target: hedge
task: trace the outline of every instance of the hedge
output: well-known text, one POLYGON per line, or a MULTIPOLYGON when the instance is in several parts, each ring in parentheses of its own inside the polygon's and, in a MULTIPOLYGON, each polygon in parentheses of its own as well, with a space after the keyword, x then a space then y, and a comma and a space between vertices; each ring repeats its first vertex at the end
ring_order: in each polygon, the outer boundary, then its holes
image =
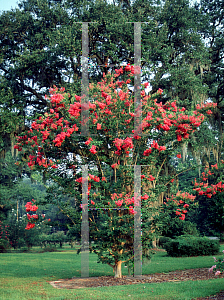
POLYGON ((211 240, 206 237, 185 236, 181 236, 177 238, 167 242, 163 245, 164 249, 166 250, 168 255, 173 257, 190 256, 195 256, 212 255, 217 254, 219 251, 219 241, 215 240, 211 240))

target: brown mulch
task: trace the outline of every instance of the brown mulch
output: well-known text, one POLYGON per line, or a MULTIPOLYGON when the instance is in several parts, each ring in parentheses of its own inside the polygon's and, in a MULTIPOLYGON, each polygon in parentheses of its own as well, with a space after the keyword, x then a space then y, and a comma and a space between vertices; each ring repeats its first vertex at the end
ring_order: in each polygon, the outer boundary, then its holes
MULTIPOLYGON (((121 278, 115 278, 111 276, 92 277, 86 278, 74 277, 71 279, 62 279, 55 281, 48 282, 54 287, 60 289, 75 289, 97 287, 112 286, 125 285, 149 283, 172 282, 178 282, 190 280, 194 281, 197 280, 207 280, 217 278, 213 273, 209 273, 207 268, 200 268, 198 269, 179 270, 167 273, 157 273, 149 275, 144 275, 136 277, 124 276, 121 278)), ((207 297, 200 297, 196 300, 224 300, 224 290, 216 295, 207 297)), ((224 278, 224 274, 217 276, 220 278, 224 278)), ((153 249, 151 250, 164 251, 163 249, 153 249)))
MULTIPOLYGON (((213 273, 209 273, 207 268, 201 268, 199 269, 192 269, 176 271, 171 272, 167 273, 157 273, 149 275, 145 275, 137 277, 123 276, 120 278, 115 278, 111 276, 92 277, 86 278, 74 277, 71 279, 62 279, 55 281, 48 282, 54 287, 60 289, 74 289, 85 288, 110 286, 127 285, 145 283, 150 283, 173 282, 177 282, 189 280, 195 281, 196 280, 206 280, 210 279, 217 278, 213 273)), ((224 299, 224 291, 217 295, 204 298, 198 298, 198 300, 206 300, 204 299, 219 300, 224 299)), ((219 278, 224 278, 224 274, 219 276, 219 278)))
POLYGON ((219 294, 212 296, 206 297, 202 297, 196 299, 198 300, 223 300, 224 298, 224 291, 222 292, 219 293, 219 294))

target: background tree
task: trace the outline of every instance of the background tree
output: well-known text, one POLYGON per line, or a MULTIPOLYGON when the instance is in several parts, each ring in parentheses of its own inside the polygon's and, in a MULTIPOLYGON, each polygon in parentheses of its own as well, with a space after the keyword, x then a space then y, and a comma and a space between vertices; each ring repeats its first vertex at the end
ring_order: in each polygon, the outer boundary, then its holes
POLYGON ((5 219, 6 219, 8 213, 11 209, 16 207, 16 201, 14 197, 16 196, 16 191, 18 186, 21 181, 21 171, 18 166, 15 165, 16 160, 12 158, 11 153, 7 153, 5 159, 1 159, 0 164, 0 219, 1 221, 5 219))
POLYGON ((216 1, 211 1, 207 2, 203 0, 201 0, 199 4, 196 4, 197 13, 200 16, 198 29, 202 36, 205 42, 206 48, 208 49, 210 64, 210 68, 204 72, 203 82, 208 86, 208 90, 207 94, 209 98, 216 102, 218 109, 215 120, 216 120, 216 125, 219 130, 219 138, 221 145, 223 141, 223 105, 224 89, 223 80, 224 72, 223 74, 224 52, 224 40, 223 36, 224 22, 224 17, 223 12, 224 8, 222 0, 216 1))

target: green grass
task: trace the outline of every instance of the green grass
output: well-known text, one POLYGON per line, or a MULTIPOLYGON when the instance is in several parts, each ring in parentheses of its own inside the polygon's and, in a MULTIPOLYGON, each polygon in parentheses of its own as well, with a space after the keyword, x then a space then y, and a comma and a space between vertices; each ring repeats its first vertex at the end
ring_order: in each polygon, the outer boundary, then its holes
MULTIPOLYGON (((64 300, 77 299, 104 299, 108 300, 125 299, 159 299, 163 300, 174 299, 193 299, 197 297, 207 296, 215 294, 224 289, 224 280, 219 278, 206 281, 197 281, 173 282, 131 285, 112 287, 89 288, 77 290, 73 290, 55 289, 47 282, 64 278, 81 277, 81 256, 76 254, 73 250, 67 248, 61 250, 64 252, 55 252, 37 253, 38 249, 34 249, 33 253, 6 253, 0 254, 0 300, 15 300, 19 299, 23 300, 40 299, 64 300)), ((157 252, 152 258, 151 262, 147 262, 143 264, 143 274, 148 274, 173 271, 185 269, 211 267, 214 261, 213 256, 175 258, 167 257, 165 252, 157 252)), ((96 263, 97 259, 96 255, 90 253, 89 260, 89 271, 91 277, 106 275, 113 275, 113 271, 109 266, 96 263)), ((128 274, 127 268, 123 268, 123 276, 128 274)), ((222 245, 220 250, 224 250, 224 245, 222 245)))

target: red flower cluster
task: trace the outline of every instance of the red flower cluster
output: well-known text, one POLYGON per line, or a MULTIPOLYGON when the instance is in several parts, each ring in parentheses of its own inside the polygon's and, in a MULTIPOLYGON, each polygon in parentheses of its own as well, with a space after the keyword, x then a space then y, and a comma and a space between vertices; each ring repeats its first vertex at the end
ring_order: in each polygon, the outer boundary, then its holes
MULTIPOLYGON (((178 109, 177 104, 176 106, 176 101, 168 102, 164 105, 163 105, 155 100, 154 103, 155 107, 150 107, 151 112, 148 112, 147 117, 143 120, 148 121, 152 121, 156 119, 158 124, 155 124, 157 129, 159 130, 163 129, 165 131, 169 131, 174 126, 178 128, 175 130, 177 138, 177 141, 181 141, 188 138, 190 133, 195 131, 195 129, 201 125, 201 123, 204 119, 204 115, 197 112, 199 111, 194 111, 194 115, 191 116, 186 114, 180 113, 185 111, 185 108, 178 109), (160 117, 155 118, 154 114, 161 115, 160 117), (178 113, 179 110, 179 115, 178 113)), ((203 108, 211 107, 206 104, 203 108)), ((216 105, 212 103, 213 107, 216 105)))
POLYGON ((145 179, 148 179, 150 181, 156 180, 154 179, 156 178, 151 175, 150 174, 148 178, 145 179))
POLYGON ((58 168, 57 167, 52 160, 47 159, 43 157, 44 153, 39 152, 38 151, 37 156, 31 155, 29 155, 29 159, 28 163, 27 163, 30 168, 32 169, 35 164, 40 165, 38 166, 42 166, 46 168, 50 167, 54 168, 58 168), (36 157, 36 162, 35 160, 36 157))
MULTIPOLYGON (((45 215, 43 215, 40 217, 36 214, 32 214, 32 215, 28 213, 27 214, 28 222, 25 228, 27 230, 31 229, 35 227, 35 223, 40 219, 42 218, 43 220, 45 217, 45 215)), ((32 202, 27 202, 26 206, 25 204, 26 210, 26 212, 36 212, 38 210, 38 206, 34 205, 35 200, 33 199, 32 198, 32 202)), ((50 219, 46 220, 49 221, 50 221, 50 219)))
POLYGON ((81 177, 75 180, 75 181, 79 183, 82 183, 82 181, 86 182, 85 181, 89 179, 87 178, 81 177))
POLYGON ((92 139, 93 138, 89 138, 85 143, 87 145, 89 145, 91 143, 92 139))
MULTIPOLYGON (((126 204, 128 210, 130 214, 136 214, 136 212, 133 207, 132 205, 139 206, 139 204, 140 198, 131 197, 131 194, 129 193, 125 195, 121 193, 122 194, 113 193, 111 196, 112 201, 115 201, 115 202, 114 202, 116 206, 120 207, 124 204, 126 204), (116 199, 117 199, 116 202, 115 200, 116 199)), ((146 200, 150 197, 146 194, 140 199, 144 199, 146 200)), ((113 207, 114 206, 113 203, 109 202, 108 201, 108 205, 113 207)))
POLYGON ((120 162, 119 160, 118 162, 111 165, 112 168, 115 169, 119 168, 120 162))
POLYGON ((214 103, 211 102, 207 103, 201 103, 201 105, 199 104, 196 105, 196 109, 198 110, 210 108, 214 108, 217 107, 217 103, 214 103))
MULTIPOLYGON (((36 214, 31 215, 28 213, 27 213, 28 223, 29 224, 27 224, 25 229, 29 230, 30 229, 34 227, 35 227, 34 221, 38 219, 38 215, 36 214)), ((25 204, 26 210, 26 212, 32 212, 36 212, 38 208, 39 207, 35 205, 31 202, 27 202, 26 206, 25 204)), ((33 202, 36 202, 34 201, 36 200, 32 199, 33 202)))
POLYGON ((159 152, 167 150, 166 149, 166 147, 164 146, 159 146, 159 144, 157 142, 153 141, 152 145, 151 143, 151 148, 145 150, 143 153, 144 156, 150 156, 148 155, 152 153, 152 150, 153 148, 159 151, 159 152))
POLYGON ((70 107, 68 111, 71 116, 74 117, 76 118, 74 119, 78 119, 79 115, 80 117, 81 107, 81 103, 77 102, 75 103, 70 105, 70 107))
MULTIPOLYGON (((96 176, 89 174, 90 179, 94 180, 95 182, 99 182, 100 180, 100 178, 96 176)), ((102 179, 103 181, 103 178, 102 179)))
MULTIPOLYGON (((129 196, 129 194, 124 195, 121 193, 122 194, 113 193, 111 196, 111 200, 114 201, 114 202, 117 207, 121 207, 123 203, 124 204, 129 205, 131 204, 134 204, 134 197, 131 199, 129 196), (115 200, 116 198, 117 200, 117 201, 115 200)), ((131 215, 134 211, 132 205, 131 207, 127 207, 128 210, 129 208, 129 213, 131 213, 131 215)), ((108 202, 108 204, 111 208, 111 206, 114 207, 114 206, 113 202, 108 202)))
POLYGON ((124 139, 115 138, 115 140, 113 141, 117 149, 114 154, 121 155, 121 151, 124 150, 126 154, 130 154, 129 153, 128 149, 132 149, 133 147, 133 143, 132 138, 127 137, 127 138, 123 140, 124 139))
MULTIPOLYGON (((134 76, 133 75, 135 72, 136 74, 140 72, 141 71, 132 65, 128 64, 127 65, 126 67, 125 65, 125 71, 131 72, 130 73, 129 77, 130 76, 134 76)), ((121 69, 115 69, 116 75, 115 73, 114 77, 119 77, 122 73, 123 75, 123 67, 119 68, 121 69)))
MULTIPOLYGON (((204 171, 203 173, 202 171, 201 178, 202 182, 197 182, 196 177, 193 183, 195 187, 194 189, 199 195, 203 195, 208 197, 209 198, 210 198, 217 193, 217 192, 222 193, 224 192, 224 183, 221 181, 216 184, 210 184, 210 186, 208 182, 209 176, 215 175, 214 174, 215 170, 214 170, 213 174, 210 170, 209 167, 206 167, 204 171), (204 182, 202 181, 206 181, 206 183, 204 182)), ((213 169, 215 169, 218 170, 219 168, 217 163, 213 165, 211 165, 212 170, 213 169)), ((223 163, 222 160, 221 162, 223 163)))
POLYGON ((188 211, 187 209, 189 209, 194 201, 196 197, 186 192, 184 192, 178 191, 176 195, 172 195, 171 198, 166 198, 166 202, 164 202, 164 204, 166 208, 166 210, 171 210, 176 213, 174 214, 177 216, 179 216, 179 219, 184 220, 188 211))
POLYGON ((93 144, 90 150, 90 151, 92 154, 96 154, 97 153, 96 148, 95 144, 94 146, 93 144))
MULTIPOLYGON (((38 207, 38 206, 35 205, 31 202, 26 202, 28 203, 24 206, 26 207, 26 212, 32 211, 33 212, 37 211, 38 207)), ((36 202, 34 201, 36 200, 32 199, 33 202, 36 202)))
POLYGON ((29 230, 35 227, 35 224, 33 223, 28 222, 25 228, 27 230, 29 230))
MULTIPOLYGON (((207 183, 209 182, 205 183, 203 181, 208 181, 209 176, 213 175, 214 173, 211 172, 208 167, 206 167, 204 172, 202 172, 201 176, 202 182, 198 183, 195 177, 194 186, 195 186, 194 190, 200 195, 204 195, 210 198, 218 192, 222 193, 223 191, 224 193, 224 183, 221 181, 216 184, 212 184, 210 185, 207 183)), ((216 163, 215 165, 211 165, 212 168, 218 169, 218 165, 216 163)))
POLYGON ((28 220, 32 219, 36 219, 34 220, 38 219, 38 215, 37 214, 33 215, 27 214, 28 220))

